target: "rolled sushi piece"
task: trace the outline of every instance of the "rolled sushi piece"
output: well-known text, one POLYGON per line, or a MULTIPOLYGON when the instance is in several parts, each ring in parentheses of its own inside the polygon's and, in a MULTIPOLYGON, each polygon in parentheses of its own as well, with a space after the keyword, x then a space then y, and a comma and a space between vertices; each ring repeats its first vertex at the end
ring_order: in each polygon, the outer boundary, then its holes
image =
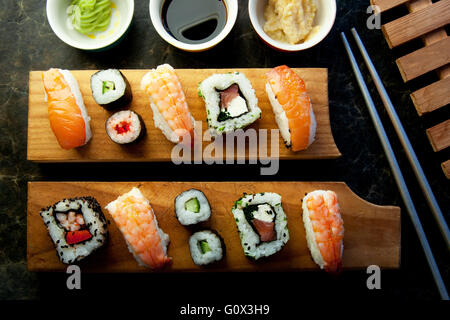
POLYGON ((344 224, 340 212, 340 207, 338 201, 338 197, 334 191, 317 190, 307 194, 302 200, 303 220, 306 232, 306 236, 308 247, 314 261, 320 268, 332 273, 340 273, 342 266, 342 262, 344 231, 344 224))
POLYGON ((223 240, 217 232, 210 230, 205 230, 194 233, 190 238, 189 243, 190 251, 193 262, 197 265, 207 265, 219 261, 223 258, 224 253, 223 240))
POLYGON ((126 77, 122 74, 120 70, 114 69, 108 69, 106 70, 101 70, 92 75, 90 82, 92 94, 97 104, 107 109, 115 109, 125 107, 131 103, 132 99, 132 92, 131 87, 126 77))
POLYGON ((244 196, 235 202, 232 211, 238 230, 244 254, 248 257, 256 260, 260 258, 270 256, 281 250, 284 245, 289 241, 289 233, 287 219, 282 207, 281 196, 275 193, 265 192, 266 193, 249 194, 244 196))
POLYGON ((115 200, 109 203, 106 208, 119 228, 124 237, 130 251, 133 255, 139 265, 155 269, 160 269, 171 263, 171 258, 167 256, 167 247, 170 241, 169 236, 159 228, 157 219, 149 202, 143 195, 138 188, 133 188, 130 192, 120 196, 115 200))
POLYGON ((140 115, 133 111, 129 110, 123 110, 115 113, 108 118, 105 125, 106 131, 108 135, 112 141, 118 144, 127 144, 135 142, 145 135, 145 125, 140 115))
POLYGON ((199 190, 193 189, 185 191, 178 195, 175 200, 175 213, 178 220, 181 224, 186 226, 195 224, 206 221, 210 218, 211 213, 211 209, 208 201, 204 193, 199 190))
POLYGON ((237 72, 222 74, 215 74, 202 81, 199 85, 198 92, 199 96, 203 98, 205 104, 207 116, 207 120, 211 134, 216 136, 225 133, 233 132, 235 130, 244 128, 257 120, 261 117, 261 110, 258 106, 258 100, 250 82, 243 73, 237 72))
POLYGON ((108 238, 107 222, 99 204, 95 198, 89 197, 77 197, 79 198, 64 199, 46 208, 41 210, 40 214, 43 220, 55 248, 58 256, 62 263, 71 264, 78 262, 90 255, 91 253, 105 245, 108 238))
POLYGON ((92 135, 89 122, 90 118, 87 113, 81 92, 77 82, 70 71, 54 68, 42 72, 42 77, 44 86, 45 100, 48 105, 48 114, 51 128, 59 144, 62 148, 67 150, 85 145, 91 139, 92 135))
POLYGON ((276 121, 286 146, 293 151, 299 151, 307 149, 313 142, 315 138, 316 126, 317 126, 311 102, 306 90, 305 82, 291 69, 284 65, 275 68, 267 73, 266 91, 274 113, 276 121))
POLYGON ((191 114, 182 88, 174 69, 169 64, 163 64, 148 72, 141 80, 141 89, 148 94, 150 101, 150 106, 153 112, 153 117, 155 126, 160 129, 166 138, 173 143, 182 143, 192 145, 194 138, 194 120, 191 114))

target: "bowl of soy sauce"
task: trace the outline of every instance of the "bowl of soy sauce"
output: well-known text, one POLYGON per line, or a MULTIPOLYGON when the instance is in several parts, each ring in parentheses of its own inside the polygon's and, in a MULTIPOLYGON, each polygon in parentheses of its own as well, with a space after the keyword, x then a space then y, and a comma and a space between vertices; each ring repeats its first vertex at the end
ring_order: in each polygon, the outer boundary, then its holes
POLYGON ((170 44, 182 50, 194 52, 207 50, 213 47, 223 40, 229 33, 233 27, 237 18, 238 6, 238 0, 150 0, 149 8, 151 20, 155 29, 162 38, 170 44))

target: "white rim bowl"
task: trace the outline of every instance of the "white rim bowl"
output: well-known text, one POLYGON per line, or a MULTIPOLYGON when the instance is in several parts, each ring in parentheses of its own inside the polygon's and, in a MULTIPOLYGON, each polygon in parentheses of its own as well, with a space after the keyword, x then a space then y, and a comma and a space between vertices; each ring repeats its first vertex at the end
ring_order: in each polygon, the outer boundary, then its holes
POLYGON ((168 43, 178 48, 186 51, 195 52, 207 50, 213 47, 222 41, 231 31, 236 21, 238 12, 238 0, 224 0, 227 8, 227 21, 223 30, 214 38, 206 42, 198 44, 190 44, 179 41, 167 32, 162 23, 161 16, 162 5, 165 0, 149 0, 149 9, 151 21, 158 34, 168 43))
POLYGON ((66 10, 70 4, 72 0, 47 0, 46 8, 47 18, 50 25, 57 37, 67 44, 73 47, 84 50, 97 50, 105 48, 113 44, 123 36, 130 26, 134 13, 134 0, 111 0, 116 6, 120 14, 120 25, 112 36, 107 36, 101 39, 98 38, 92 39, 68 27, 66 10))
POLYGON ((264 16, 264 9, 268 0, 249 0, 248 9, 251 22, 256 32, 265 43, 274 48, 284 51, 298 51, 310 48, 322 41, 328 34, 333 27, 336 16, 336 0, 316 0, 317 9, 314 21, 314 26, 320 26, 319 30, 306 41, 302 43, 293 45, 275 40, 268 36, 263 29, 265 21, 264 16))

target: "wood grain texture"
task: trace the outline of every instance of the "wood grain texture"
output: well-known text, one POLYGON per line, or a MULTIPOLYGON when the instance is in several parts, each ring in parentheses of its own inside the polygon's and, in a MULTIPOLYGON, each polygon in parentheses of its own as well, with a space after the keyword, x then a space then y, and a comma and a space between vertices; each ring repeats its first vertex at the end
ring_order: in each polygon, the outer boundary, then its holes
MULTIPOLYGON (((129 80, 133 93, 133 100, 130 108, 140 114, 143 118, 147 128, 147 135, 136 144, 131 146, 121 146, 112 142, 107 135, 105 129, 105 122, 112 112, 106 110, 96 104, 92 96, 90 86, 90 77, 95 71, 72 71, 80 86, 88 113, 92 119, 91 126, 93 133, 93 138, 86 146, 68 151, 60 148, 50 128, 41 77, 42 71, 31 71, 29 77, 29 102, 27 159, 40 162, 100 162, 114 161, 118 162, 139 161, 171 161, 171 152, 174 145, 165 138, 159 129, 154 126, 152 111, 149 105, 149 98, 140 88, 140 81, 142 77, 148 70, 121 70, 129 80)), ((329 118, 327 69, 294 69, 304 79, 312 102, 317 121, 316 141, 307 150, 295 153, 285 148, 280 135, 278 151, 280 159, 305 159, 338 158, 340 154, 332 135, 329 118)), ((234 71, 241 71, 249 78, 256 92, 263 117, 250 127, 256 129, 276 129, 277 127, 272 110, 265 91, 265 74, 269 69, 176 69, 185 93, 193 118, 201 120, 203 133, 207 130, 206 113, 203 101, 197 94, 198 83, 214 73, 234 71)), ((247 147, 246 159, 251 156, 256 147, 247 147)), ((203 150, 211 142, 203 141, 203 150)), ((272 154, 268 145, 268 157, 272 154)), ((270 144, 270 131, 267 140, 270 144)))
POLYGON ((444 26, 450 22, 450 0, 441 0, 420 10, 414 12, 388 23, 382 26, 382 30, 385 36, 390 48, 396 47, 407 42, 444 26))
POLYGON ((442 150, 450 146, 450 119, 449 119, 433 127, 426 130, 429 139, 434 151, 437 152, 442 150))
POLYGON ((375 5, 379 7, 380 8, 380 12, 383 12, 393 8, 402 4, 404 4, 408 2, 408 0, 370 0, 371 5, 375 5))
MULTIPOLYGON (((29 182, 28 187, 27 240, 27 265, 29 271, 65 271, 66 266, 60 263, 39 213, 40 209, 67 197, 91 195, 96 198, 103 207, 133 187, 139 187, 142 192, 150 201, 157 217, 160 227, 170 236, 171 242, 168 249, 169 256, 173 257, 173 263, 165 272, 214 271, 283 271, 319 270, 311 258, 306 244, 305 233, 301 216, 301 198, 308 192, 318 189, 329 189, 335 191, 338 195, 345 226, 343 265, 344 269, 360 269, 375 264, 383 268, 398 268, 400 261, 400 209, 396 207, 384 207, 371 204, 356 196, 344 183, 304 182, 113 182, 29 182), (243 192, 252 193, 271 191, 281 194, 290 232, 290 240, 284 248, 272 257, 251 263, 243 254, 236 226, 231 211, 234 201, 241 197, 243 192), (192 231, 179 224, 174 215, 174 198, 180 193, 190 188, 196 188, 203 191, 211 204, 212 216, 210 220, 205 226, 217 230, 224 239, 226 248, 225 259, 214 267, 205 269, 194 265, 190 257, 188 241, 192 231)), ((147 268, 139 267, 127 249, 125 241, 113 222, 108 227, 111 236, 107 246, 80 263, 81 270, 88 272, 149 272, 147 268)), ((108 213, 104 210, 108 220, 112 220, 108 213)))
POLYGON ((450 77, 447 77, 412 93, 411 97, 418 113, 421 117, 424 114, 428 113, 446 105, 450 103, 450 77))
MULTIPOLYGON (((430 32, 426 34, 421 37, 424 44, 427 46, 447 38, 448 36, 445 28, 440 28, 430 32)), ((432 0, 412 0, 407 3, 407 6, 410 12, 413 12, 421 10, 433 4, 432 0)), ((445 65, 445 66, 438 68, 436 71, 438 75, 441 80, 450 77, 450 65, 445 65)))
POLYGON ((406 82, 416 78, 424 74, 444 66, 450 62, 450 39, 448 37, 404 56, 396 60, 403 79, 406 82))
POLYGON ((448 160, 444 162, 441 164, 441 166, 445 175, 447 179, 450 179, 450 160, 448 160))

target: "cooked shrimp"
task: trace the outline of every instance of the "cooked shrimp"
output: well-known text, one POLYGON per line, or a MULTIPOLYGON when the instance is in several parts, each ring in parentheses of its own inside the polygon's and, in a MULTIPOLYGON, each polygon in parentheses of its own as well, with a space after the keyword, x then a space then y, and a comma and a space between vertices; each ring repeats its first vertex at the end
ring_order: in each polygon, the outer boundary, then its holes
POLYGON ((155 126, 161 129, 167 139, 174 143, 185 141, 192 142, 194 137, 194 127, 193 120, 190 113, 182 87, 174 70, 170 65, 164 64, 152 70, 145 75, 141 82, 141 89, 145 91, 151 98, 151 105, 154 115, 155 126))
POLYGON ((162 268, 167 264, 171 262, 171 258, 166 255, 166 248, 169 241, 169 237, 158 226, 156 218, 148 200, 144 198, 139 189, 133 188, 130 192, 121 196, 116 200, 107 205, 106 208, 114 219, 116 224, 124 236, 130 249, 140 264, 156 269, 162 268))
POLYGON ((341 265, 343 250, 344 227, 337 196, 333 191, 316 190, 306 195, 303 200, 303 219, 306 231, 307 242, 313 258, 316 263, 322 268, 329 272, 335 273, 341 271, 341 265))

